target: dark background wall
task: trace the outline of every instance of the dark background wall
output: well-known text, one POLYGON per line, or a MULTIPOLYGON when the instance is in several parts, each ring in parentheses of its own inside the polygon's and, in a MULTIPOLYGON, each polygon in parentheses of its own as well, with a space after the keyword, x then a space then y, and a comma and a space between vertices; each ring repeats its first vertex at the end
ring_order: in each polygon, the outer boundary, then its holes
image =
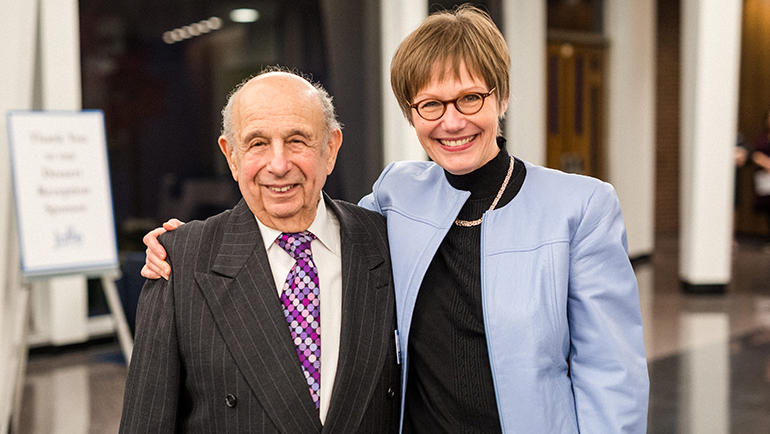
MULTIPOLYGON (((743 7, 739 108, 738 130, 744 137, 746 147, 752 151, 756 137, 765 132, 766 124, 766 116, 770 107, 770 34, 770 0, 745 0, 743 7)), ((736 214, 736 231, 743 234, 754 235, 765 235, 770 234, 766 218, 755 213, 753 209, 753 174, 757 169, 756 165, 749 163, 738 171, 737 182, 738 206, 736 214)))

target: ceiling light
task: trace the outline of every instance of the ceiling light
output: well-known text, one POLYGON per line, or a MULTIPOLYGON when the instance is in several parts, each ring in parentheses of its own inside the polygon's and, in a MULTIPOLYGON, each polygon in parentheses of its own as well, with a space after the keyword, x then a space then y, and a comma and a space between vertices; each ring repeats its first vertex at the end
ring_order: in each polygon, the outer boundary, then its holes
POLYGON ((162 37, 163 41, 167 44, 171 44, 195 37, 221 28, 223 23, 221 18, 215 16, 205 20, 204 20, 169 31, 165 32, 162 37))
POLYGON ((259 13, 257 10, 249 8, 239 8, 231 11, 229 15, 231 21, 239 23, 249 23, 257 21, 259 17, 259 13))
POLYGON ((222 22, 221 18, 215 16, 210 18, 207 21, 208 27, 212 30, 216 30, 222 27, 222 22))

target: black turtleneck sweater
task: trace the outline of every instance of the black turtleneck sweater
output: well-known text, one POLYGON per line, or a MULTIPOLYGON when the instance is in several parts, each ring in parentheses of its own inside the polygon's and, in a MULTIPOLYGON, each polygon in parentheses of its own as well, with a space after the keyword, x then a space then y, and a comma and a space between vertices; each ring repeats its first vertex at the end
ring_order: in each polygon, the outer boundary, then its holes
MULTIPOLYGON (((453 225, 439 247, 425 275, 416 301, 409 336, 409 367, 405 406, 404 433, 501 433, 501 427, 495 395, 483 320, 480 267, 481 257, 481 226, 465 227, 453 225)), ((472 192, 456 218, 470 221, 478 219, 488 210, 500 188, 508 169, 510 158, 505 149, 505 140, 499 137, 498 145, 501 149, 497 156, 482 167, 466 175, 453 175, 445 171, 446 178, 454 188, 472 192)), ((501 208, 510 202, 520 190, 527 171, 520 160, 515 160, 513 173, 504 193, 496 208, 501 208)))

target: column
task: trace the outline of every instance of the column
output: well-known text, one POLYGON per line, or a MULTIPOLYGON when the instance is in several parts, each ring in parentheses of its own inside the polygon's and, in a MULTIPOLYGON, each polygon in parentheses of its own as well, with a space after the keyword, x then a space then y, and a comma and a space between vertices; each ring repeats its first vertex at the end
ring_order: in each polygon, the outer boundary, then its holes
POLYGON ((546 44, 546 3, 528 0, 503 1, 503 31, 511 56, 511 92, 505 126, 505 135, 508 140, 508 150, 517 157, 534 164, 544 165, 546 161, 546 44))
POLYGON ((681 80, 681 146, 680 259, 679 272, 685 291, 696 293, 722 293, 730 279, 731 267, 732 228, 734 176, 733 155, 737 127, 741 16, 742 0, 683 0, 681 18, 682 37, 681 42, 682 69, 681 80))
POLYGON ((381 0, 381 34, 383 117, 382 121, 383 129, 383 164, 386 165, 394 161, 411 160, 427 160, 426 155, 418 141, 413 129, 405 119, 392 92, 390 84, 390 66, 392 57, 401 41, 412 31, 417 28, 427 15, 428 7, 428 0, 381 0))
POLYGON ((650 255, 654 249, 655 136, 655 44, 656 2, 652 0, 605 1, 605 32, 609 39, 607 76, 607 129, 608 180, 615 188, 620 200, 628 234, 629 256, 637 257, 650 255))

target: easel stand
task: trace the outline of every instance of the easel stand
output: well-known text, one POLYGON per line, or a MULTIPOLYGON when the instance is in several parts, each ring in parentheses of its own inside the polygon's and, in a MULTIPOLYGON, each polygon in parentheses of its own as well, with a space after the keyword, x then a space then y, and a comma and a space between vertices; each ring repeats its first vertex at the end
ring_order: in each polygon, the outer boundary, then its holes
POLYGON ((114 322, 119 343, 126 361, 127 367, 130 363, 133 347, 133 339, 127 321, 124 310, 122 306, 115 281, 121 277, 119 273, 115 275, 106 275, 102 276, 101 281, 104 293, 107 300, 111 316, 114 322))
MULTIPOLYGON (((17 356, 18 363, 16 372, 15 385, 13 393, 12 412, 10 434, 19 434, 24 383, 29 347, 28 338, 30 312, 31 308, 29 300, 33 285, 29 280, 21 285, 20 299, 18 305, 23 308, 23 312, 19 312, 20 320, 16 322, 20 328, 17 333, 19 340, 17 356)), ((120 272, 114 271, 101 276, 101 283, 122 352, 128 367, 130 362, 133 346, 133 340, 115 282, 121 277, 120 272)))
POLYGON ((12 413, 10 431, 11 434, 21 433, 19 429, 21 417, 22 401, 24 385, 24 378, 28 356, 28 348, 27 337, 29 325, 29 316, 30 310, 29 295, 31 291, 31 285, 24 284, 20 293, 20 304, 24 311, 20 313, 21 321, 17 323, 20 328, 18 332, 20 338, 17 356, 18 363, 13 394, 12 408, 11 409, 12 413))

